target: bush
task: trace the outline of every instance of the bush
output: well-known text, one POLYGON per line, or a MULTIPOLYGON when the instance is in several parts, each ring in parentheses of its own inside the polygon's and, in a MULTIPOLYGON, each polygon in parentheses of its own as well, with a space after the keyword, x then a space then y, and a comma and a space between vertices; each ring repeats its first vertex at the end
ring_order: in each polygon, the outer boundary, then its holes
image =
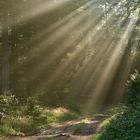
POLYGON ((134 109, 140 106, 140 74, 136 71, 132 76, 131 74, 131 78, 129 82, 128 80, 128 87, 126 101, 126 106, 128 106, 130 108, 134 108, 134 109))
POLYGON ((132 75, 130 80, 128 83, 128 90, 126 99, 125 103, 125 107, 122 107, 119 112, 112 117, 108 120, 106 120, 103 124, 103 132, 92 139, 97 140, 140 140, 140 76, 138 72, 137 72, 133 75, 132 75))
POLYGON ((45 127, 45 128, 49 126, 49 124, 54 123, 65 122, 63 121, 71 120, 77 118, 77 115, 74 113, 68 111, 66 112, 56 113, 52 111, 54 110, 46 110, 46 108, 41 107, 39 101, 34 97, 29 97, 25 100, 22 102, 9 92, 2 95, 0 95, 0 138, 5 136, 12 135, 21 135, 32 134, 40 131, 40 129, 45 127), (1 114, 2 116, 4 112, 4 117, 1 117, 1 114))
POLYGON ((16 97, 9 92, 6 93, 2 94, 4 95, 0 95, 0 112, 5 113, 3 114, 9 115, 15 113, 17 109, 18 105, 18 101, 16 97))
POLYGON ((136 111, 129 110, 129 109, 125 111, 121 114, 121 113, 111 118, 108 122, 109 123, 103 123, 107 125, 102 126, 104 127, 104 129, 100 136, 97 137, 99 138, 95 140, 139 140, 140 136, 140 111, 134 110, 136 111))
POLYGON ((26 110, 26 115, 30 115, 34 117, 39 117, 39 116, 41 113, 41 108, 40 108, 38 100, 32 97, 29 97, 26 102, 27 109, 26 110))
MULTIPOLYGON (((9 92, 8 92, 1 95, 0 96, 0 110, 1 114, 4 114, 4 117, 1 117, 0 124, 0 137, 10 135, 17 135, 25 133, 31 133, 37 131, 37 130, 40 125, 44 125, 39 123, 42 122, 42 118, 40 117, 41 113, 41 109, 39 105, 38 104, 37 100, 33 99, 35 98, 29 97, 24 103, 24 105, 13 95, 9 92)), ((43 124, 44 122, 44 117, 43 119, 43 124)))

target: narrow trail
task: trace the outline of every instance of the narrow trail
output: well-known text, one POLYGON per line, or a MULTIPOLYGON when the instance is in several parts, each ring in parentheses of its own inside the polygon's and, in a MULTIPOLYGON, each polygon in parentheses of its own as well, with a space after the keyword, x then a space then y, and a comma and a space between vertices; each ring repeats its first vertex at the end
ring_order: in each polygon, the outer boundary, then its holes
POLYGON ((33 136, 17 137, 12 136, 5 139, 6 140, 91 140, 91 139, 93 135, 94 134, 100 131, 101 131, 101 125, 102 121, 104 121, 106 117, 102 116, 100 117, 95 118, 97 119, 92 119, 87 117, 76 120, 65 122, 64 123, 51 125, 49 128, 40 130, 40 133, 36 135, 33 136))

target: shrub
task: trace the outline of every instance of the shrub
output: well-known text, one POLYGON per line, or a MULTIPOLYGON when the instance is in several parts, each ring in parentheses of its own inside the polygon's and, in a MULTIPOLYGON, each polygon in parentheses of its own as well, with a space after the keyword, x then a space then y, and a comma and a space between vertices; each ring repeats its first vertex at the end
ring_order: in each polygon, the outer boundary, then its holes
POLYGON ((20 99, 18 99, 13 95, 9 92, 0 96, 0 115, 2 115, 4 111, 4 117, 0 119, 0 138, 4 136, 13 135, 21 135, 32 134, 40 131, 41 128, 48 127, 50 123, 56 123, 63 122, 69 120, 75 119, 77 116, 76 114, 68 111, 67 112, 57 113, 53 112, 53 110, 50 110, 46 111, 45 108, 41 107, 40 104, 36 98, 32 97, 28 97, 24 102, 20 102, 20 99))
POLYGON ((0 95, 0 112, 2 112, 6 114, 7 115, 14 114, 16 112, 18 105, 19 102, 18 101, 16 97, 9 92, 6 92, 8 93, 4 93, 3 95, 0 95))
POLYGON ((110 119, 108 123, 105 123, 103 127, 104 127, 104 129, 100 136, 95 140, 139 140, 140 136, 140 127, 139 129, 140 123, 140 111, 134 110, 136 111, 129 110, 124 111, 122 114, 119 114, 110 119))
POLYGON ((97 140, 140 140, 140 76, 138 72, 136 72, 133 76, 132 74, 130 81, 128 82, 128 86, 127 95, 125 103, 125 107, 122 107, 119 112, 112 117, 108 120, 106 120, 103 124, 103 132, 92 139, 97 140))
POLYGON ((26 111, 26 115, 29 115, 34 117, 35 118, 40 116, 41 114, 41 106, 40 108, 39 103, 37 99, 32 97, 28 97, 27 101, 26 102, 26 107, 27 105, 26 111))
POLYGON ((128 85, 127 95, 126 98, 126 103, 125 101, 126 105, 127 106, 131 108, 136 108, 140 106, 140 74, 136 71, 132 76, 131 74, 131 79, 129 80, 127 85, 128 85))

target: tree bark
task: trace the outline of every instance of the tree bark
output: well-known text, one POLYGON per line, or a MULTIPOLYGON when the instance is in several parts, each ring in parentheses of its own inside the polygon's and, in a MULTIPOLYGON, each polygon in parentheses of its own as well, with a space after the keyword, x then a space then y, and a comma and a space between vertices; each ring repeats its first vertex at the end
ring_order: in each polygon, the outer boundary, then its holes
POLYGON ((9 49, 8 34, 8 12, 6 11, 3 12, 2 23, 2 93, 3 93, 9 90, 9 49))

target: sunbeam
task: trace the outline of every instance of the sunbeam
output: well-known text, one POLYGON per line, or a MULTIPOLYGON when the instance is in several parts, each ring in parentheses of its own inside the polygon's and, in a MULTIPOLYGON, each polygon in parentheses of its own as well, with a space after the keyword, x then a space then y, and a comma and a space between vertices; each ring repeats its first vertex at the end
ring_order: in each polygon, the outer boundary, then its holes
MULTIPOLYGON (((83 77, 82 76, 83 81, 85 81, 87 82, 82 84, 84 84, 83 87, 84 87, 83 92, 85 92, 85 93, 89 91, 93 84, 93 79, 96 79, 100 72, 102 66, 103 67, 104 67, 105 59, 109 57, 113 50, 116 42, 113 38, 113 36, 108 36, 106 40, 106 32, 103 34, 102 41, 96 43, 99 43, 97 50, 97 53, 90 58, 89 61, 89 63, 88 61, 79 72, 79 77, 82 73, 83 77), (93 63, 92 64, 92 65, 89 64, 93 63), (102 49, 100 48, 103 47, 102 49)), ((126 20, 128 19, 125 16, 121 21, 119 25, 115 30, 117 30, 113 32, 117 32, 114 34, 118 34, 122 23, 126 20)))
MULTIPOLYGON (((84 52, 86 48, 86 46, 88 43, 88 39, 85 39, 81 41, 80 44, 82 44, 83 47, 80 47, 83 49, 78 49, 78 51, 75 51, 73 55, 73 57, 72 57, 60 65, 55 72, 50 75, 52 76, 47 77, 47 81, 43 81, 43 85, 42 83, 41 87, 49 87, 50 89, 51 85, 52 85, 57 82, 57 79, 61 80, 60 79, 60 78, 64 71, 66 71, 71 64, 78 58, 80 58, 80 56, 84 56, 82 55, 86 52, 84 52), (47 85, 49 86, 44 86, 47 85)), ((102 23, 102 21, 98 23, 89 33, 91 36, 91 38, 94 38, 94 43, 96 43, 100 37, 101 36, 104 34, 101 34, 96 37, 95 37, 99 31, 99 27, 101 30, 102 28, 103 27, 105 23, 102 23)), ((109 16, 108 20, 110 20, 112 16, 113 16, 116 11, 112 10, 111 14, 109 16)), ((41 74, 39 70, 38 72, 40 74, 41 74)), ((117 9, 119 8, 118 6, 117 9)), ((94 46, 93 43, 92 45, 94 46)), ((30 76, 33 77, 35 76, 30 76)), ((33 79, 32 81, 34 81, 33 79)), ((31 83, 31 80, 30 81, 31 83)))
MULTIPOLYGON (((67 4, 70 0, 62 0, 58 1, 50 0, 32 0, 26 4, 26 0, 24 0, 24 1, 21 6, 19 3, 19 5, 17 4, 15 8, 14 6, 14 11, 19 11, 16 13, 16 17, 21 17, 20 20, 20 22, 23 22, 28 21, 34 18, 36 18, 42 14, 49 12, 52 10, 57 9, 57 8, 62 6, 63 5, 67 4)), ((16 21, 12 20, 12 18, 10 18, 9 21, 9 26, 12 26, 17 24, 16 21)))
MULTIPOLYGON (((57 42, 57 43, 61 44, 60 41, 60 40, 64 38, 65 35, 75 28, 83 21, 84 21, 87 16, 87 14, 91 12, 91 11, 95 9, 94 5, 93 7, 89 6, 90 10, 87 10, 87 5, 88 6, 94 2, 89 2, 82 6, 82 8, 85 8, 86 10, 87 11, 81 12, 78 11, 79 8, 74 11, 65 17, 60 21, 59 21, 51 26, 49 29, 46 26, 46 30, 45 30, 38 35, 37 36, 34 40, 34 41, 32 41, 30 45, 34 46, 31 51, 27 52, 29 53, 25 55, 28 57, 29 56, 34 56, 42 54, 45 51, 47 51, 47 47, 49 46, 49 42, 53 43, 57 42), (47 32, 51 34, 48 36, 47 32), (63 26, 61 25, 62 23, 63 25, 63 26), (35 43, 33 42, 35 41, 35 43)), ((18 67, 23 67, 21 66, 25 64, 20 64, 22 65, 15 66, 14 69, 16 69, 18 67)), ((99 19, 95 19, 95 21, 97 20, 99 19)), ((58 47, 55 49, 59 49, 58 47)), ((69 43, 73 43, 71 42, 69 42, 69 43)), ((62 43, 64 44, 63 41, 62 43)), ((68 41, 67 43, 68 45, 68 41)), ((60 46, 62 45, 58 45, 60 46)), ((66 46, 65 48, 67 48, 66 46)), ((29 64, 29 61, 28 62, 29 64)))
MULTIPOLYGON (((70 48, 74 42, 70 40, 68 39, 70 38, 66 38, 65 41, 64 41, 61 43, 58 44, 62 47, 61 48, 57 47, 58 48, 54 48, 54 52, 52 51, 53 52, 44 58, 49 59, 49 62, 46 63, 45 61, 41 61, 43 62, 39 65, 42 66, 35 70, 34 73, 37 77, 37 72, 41 73, 39 72, 41 71, 51 64, 53 63, 51 62, 53 62, 60 57, 64 58, 60 55, 64 54, 64 55, 68 52, 70 52, 68 51, 73 49, 74 48, 70 48)), ((84 27, 79 31, 83 34, 86 34, 87 31, 91 29, 90 28, 94 25, 89 25, 84 27)), ((63 35, 64 37, 65 33, 65 31, 63 35)), ((60 32, 62 32, 61 30, 60 32)), ((54 41, 56 41, 55 39, 54 41)))
POLYGON ((135 24, 138 18, 138 16, 139 15, 135 14, 135 18, 131 18, 131 19, 125 30, 125 31, 118 44, 115 46, 111 56, 110 57, 108 64, 107 62, 105 69, 104 67, 104 71, 100 76, 100 78, 95 82, 97 83, 95 87, 95 89, 93 89, 92 94, 93 92, 92 100, 89 101, 88 103, 89 103, 88 107, 94 106, 91 104, 97 104, 95 105, 101 104, 105 97, 105 94, 102 94, 102 97, 100 94, 104 92, 105 88, 107 90, 109 88, 106 83, 106 81, 108 81, 108 85, 110 85, 111 79, 113 79, 113 77, 117 68, 120 63, 122 59, 123 54, 124 54, 126 49, 127 49, 128 44, 128 40, 126 43, 126 39, 129 40, 133 31, 134 27, 135 24), (120 57, 120 53, 122 54, 120 57), (108 76, 109 75, 111 76, 108 76))
POLYGON ((140 0, 0 0, 0 94, 0 139, 24 139, 37 139, 62 139, 72 138, 81 140, 85 139, 100 140, 136 140, 140 138, 140 133, 139 129, 140 123, 140 55, 140 0))

